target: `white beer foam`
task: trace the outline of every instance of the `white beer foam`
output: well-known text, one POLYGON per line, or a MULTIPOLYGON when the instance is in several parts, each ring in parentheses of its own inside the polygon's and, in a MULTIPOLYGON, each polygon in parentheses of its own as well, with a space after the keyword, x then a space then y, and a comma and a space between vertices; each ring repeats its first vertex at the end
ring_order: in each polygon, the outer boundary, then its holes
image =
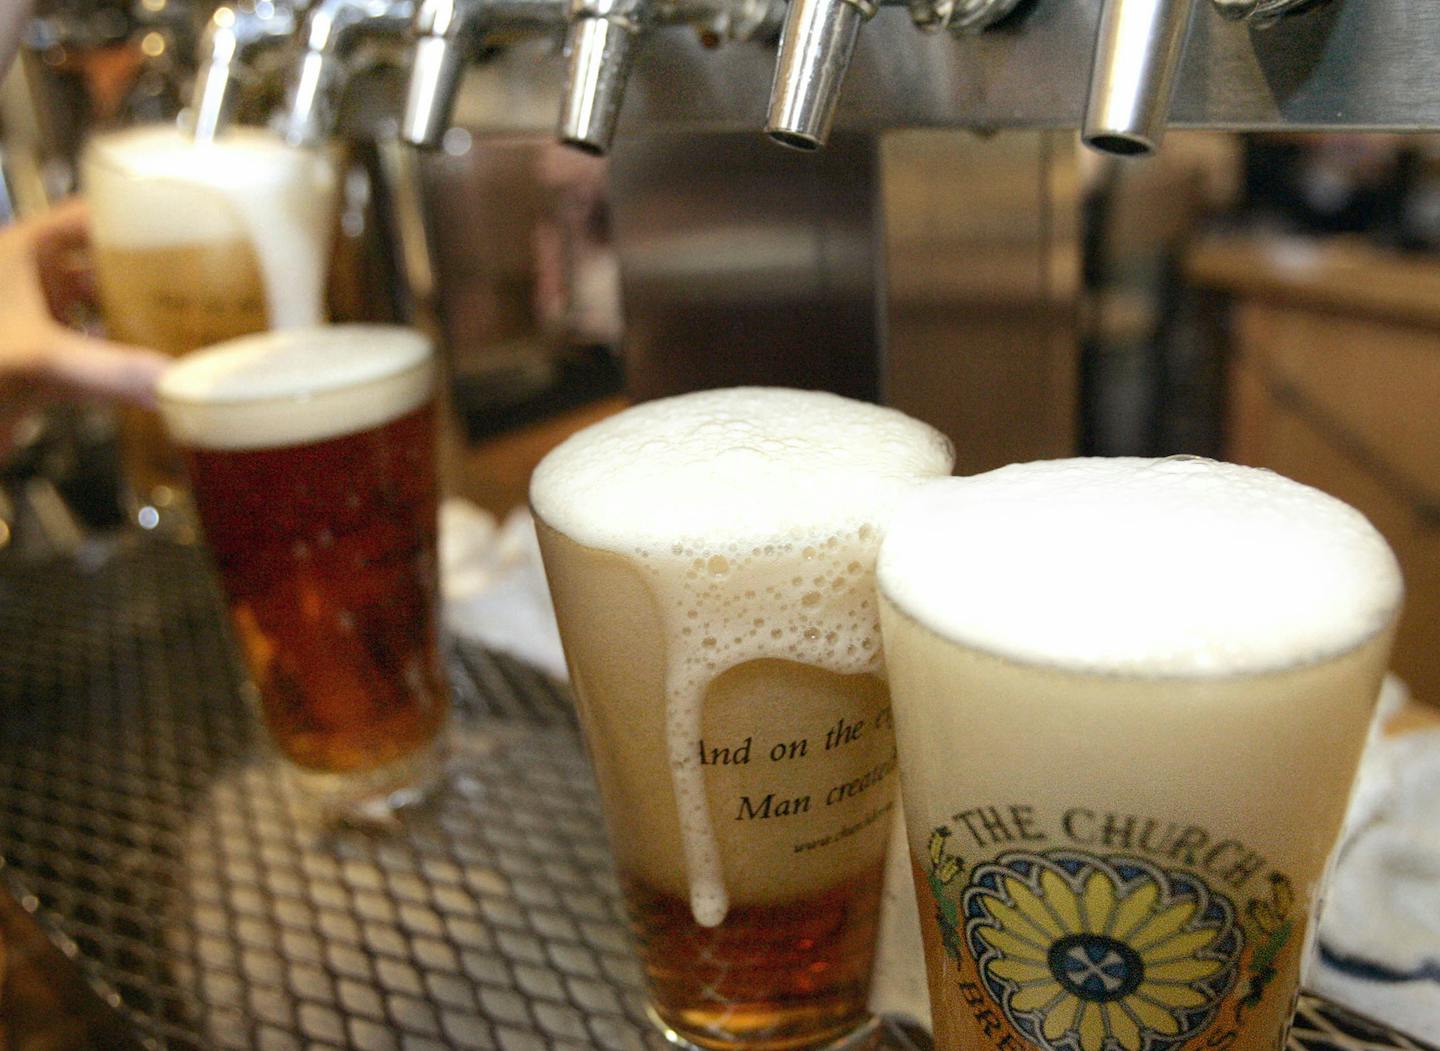
POLYGON ((180 247, 244 238, 254 246, 264 280, 271 327, 314 325, 324 319, 324 287, 330 250, 336 180, 332 164, 324 154, 292 148, 262 128, 235 128, 212 142, 198 142, 175 127, 134 128, 97 138, 89 146, 85 165, 86 193, 98 244, 137 249, 180 247))
POLYGON ((433 386, 433 360, 429 341, 415 330, 381 325, 336 325, 258 333, 227 341, 179 359, 162 374, 158 388, 161 412, 173 439, 180 445, 208 449, 251 450, 313 443, 379 426, 413 410, 430 398, 433 386))
POLYGON ((723 921, 729 903, 697 755, 704 697, 709 682, 729 668, 764 657, 797 661, 842 674, 876 673, 881 669, 880 639, 872 573, 881 534, 890 511, 919 481, 950 473, 954 454, 943 434, 898 412, 824 393, 768 388, 742 388, 699 392, 640 405, 574 435, 544 458, 531 479, 531 504, 541 519, 576 542, 630 558, 651 576, 667 635, 667 744, 684 843, 692 907, 697 922, 710 927, 723 921))
POLYGON ((1024 464, 930 486, 908 499, 892 522, 876 568, 880 589, 901 611, 944 638, 1017 661, 1098 674, 1204 677, 1267 673, 1338 655, 1383 629, 1398 608, 1403 590, 1398 564, 1383 538, 1359 512, 1330 496, 1272 472, 1190 457, 1163 459, 1080 459, 1024 464))

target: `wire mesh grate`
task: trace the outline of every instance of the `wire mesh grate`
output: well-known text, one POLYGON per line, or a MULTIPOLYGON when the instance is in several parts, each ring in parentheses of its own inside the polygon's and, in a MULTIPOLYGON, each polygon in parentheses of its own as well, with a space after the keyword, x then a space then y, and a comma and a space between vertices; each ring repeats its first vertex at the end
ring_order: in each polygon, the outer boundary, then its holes
MULTIPOLYGON (((221 604, 197 549, 132 539, 87 561, 5 566, 0 577, 0 861, 11 883, 104 997, 127 1017, 145 1044, 165 1049, 421 1051, 440 1048, 535 1051, 599 1048, 616 1051, 667 1046, 644 1018, 639 966, 631 952, 594 789, 564 691, 521 662, 466 646, 448 654, 457 710, 450 789, 391 829, 317 832, 264 752, 242 698, 244 678, 223 628, 221 604)), ((1307 1001, 1292 1046, 1301 1050, 1418 1047, 1346 1019, 1345 1013, 1307 1001)), ((913 1047, 898 1031, 888 1031, 889 1046, 913 1047)))

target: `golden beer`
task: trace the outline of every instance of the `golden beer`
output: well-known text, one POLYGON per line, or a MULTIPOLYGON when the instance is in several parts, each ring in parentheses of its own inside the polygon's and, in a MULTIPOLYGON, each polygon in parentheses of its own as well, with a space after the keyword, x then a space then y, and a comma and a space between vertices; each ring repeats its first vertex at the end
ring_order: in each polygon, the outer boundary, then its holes
MULTIPOLYGON (((293 150, 259 129, 238 129, 214 143, 196 143, 175 128, 148 127, 99 136, 87 149, 82 176, 91 210, 98 288, 108 333, 113 338, 178 356, 200 347, 268 328, 315 324, 324 319, 323 295, 333 209, 334 175, 324 157, 293 150)), ((126 410, 122 453, 128 478, 142 504, 153 495, 161 500, 177 478, 178 464, 153 413, 126 410)))
POLYGON ((264 723, 299 784, 336 810, 366 812, 386 808, 420 793, 437 772, 436 752, 448 705, 438 650, 437 508, 431 354, 426 339, 409 330, 376 326, 336 326, 255 334, 193 354, 167 372, 161 383, 162 414, 184 456, 199 517, 228 599, 232 621, 258 694, 264 723))
POLYGON ((888 696, 883 682, 871 567, 888 508, 921 479, 949 473, 952 454, 941 435, 894 412, 817 393, 743 388, 651 402, 596 425, 562 445, 539 466, 531 488, 545 563, 621 880, 648 979, 653 1013, 663 1028, 685 1042, 711 1048, 816 1048, 864 1024, 883 862, 896 780, 888 696))
POLYGON ((1362 516, 1334 499, 1268 472, 1179 457, 1173 460, 1068 461, 1023 465, 937 487, 901 509, 886 540, 878 572, 912 859, 926 953, 937 1048, 980 1051, 1033 1048, 1073 1051, 1162 1051, 1179 1047, 1267 1051, 1283 1048, 1325 875, 1388 657, 1402 587, 1391 551, 1362 516))

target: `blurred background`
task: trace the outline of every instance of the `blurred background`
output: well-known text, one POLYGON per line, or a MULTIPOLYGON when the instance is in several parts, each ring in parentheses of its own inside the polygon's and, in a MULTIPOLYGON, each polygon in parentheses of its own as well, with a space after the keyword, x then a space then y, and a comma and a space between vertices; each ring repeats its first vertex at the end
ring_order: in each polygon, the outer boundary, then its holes
MULTIPOLYGON (((752 133, 632 135, 606 159, 559 145, 526 99, 496 104, 494 86, 467 84, 435 150, 416 152, 397 141, 397 102, 410 59, 406 34, 374 32, 346 53, 348 81, 328 131, 344 169, 328 296, 333 320, 409 320, 438 333, 448 365, 453 428, 446 446, 446 487, 500 516, 523 502, 530 468, 561 435, 628 401, 733 383, 793 384, 883 401, 937 425, 954 439, 963 473, 1039 457, 1194 453, 1268 466, 1331 491, 1366 511, 1401 555, 1411 591, 1396 666, 1422 698, 1440 698, 1440 652, 1419 629, 1440 616, 1440 262, 1440 137, 1419 134, 1171 132, 1156 156, 1116 159, 1083 149, 1073 131, 843 130, 814 155, 779 151, 752 133)), ((191 103, 215 5, 177 0, 43 0, 0 96, 0 220, 32 213, 77 190, 78 157, 90 134, 134 122, 172 121, 191 103)), ((73 541, 73 532, 121 525, 112 433, 105 409, 52 412, 6 469, 8 544, 33 553, 73 541)), ((237 70, 227 120, 272 123, 283 110, 294 46, 254 47, 237 70)), ((554 58, 553 33, 536 54, 554 58)))
MULTIPOLYGON (((359 34, 345 45, 345 90, 336 91, 323 133, 342 170, 328 297, 332 320, 404 320, 436 334, 449 373, 443 486, 499 518, 523 503, 533 465, 565 435, 632 402, 721 384, 758 383, 820 388, 889 404, 938 426, 955 442, 961 474, 1018 461, 1074 455, 1203 455, 1268 467, 1331 492, 1366 512, 1400 555, 1409 591, 1394 666, 1419 701, 1440 704, 1440 337, 1440 135, 1349 130, 1238 132, 1172 129, 1153 157, 1101 156, 1016 103, 1017 126, 891 128, 883 116, 840 122, 822 152, 784 152, 724 114, 706 129, 625 125, 608 157, 556 143, 550 101, 559 89, 559 27, 530 28, 488 35, 468 46, 466 81, 426 152, 399 141, 412 44, 408 31, 359 34), (543 91, 515 94, 514 71, 528 62, 543 91)), ((142 121, 172 121, 194 104, 213 44, 216 4, 183 0, 43 0, 0 92, 0 223, 38 213, 78 189, 79 154, 93 133, 142 121)), ((135 528, 126 515, 111 410, 87 405, 37 414, 0 472, 0 559, 21 561, 77 552, 93 537, 135 528)), ((258 0, 231 9, 267 24, 276 44, 238 48, 227 120, 271 124, 283 118, 305 6, 258 0)), ((1314 64, 1335 24, 1334 5, 1298 18, 1303 47, 1291 66, 1314 64)), ((655 85, 674 71, 661 69, 630 95, 645 115, 667 109, 655 85)), ((719 79, 673 90, 698 107, 724 94, 719 79)), ((1276 97, 1291 91, 1284 70, 1264 69, 1276 97)))

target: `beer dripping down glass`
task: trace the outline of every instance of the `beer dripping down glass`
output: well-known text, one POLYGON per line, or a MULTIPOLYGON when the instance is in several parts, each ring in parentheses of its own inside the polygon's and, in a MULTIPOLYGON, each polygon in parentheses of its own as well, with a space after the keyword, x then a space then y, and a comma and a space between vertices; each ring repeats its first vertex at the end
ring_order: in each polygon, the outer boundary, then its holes
MULTIPOLYGON (((113 338, 178 356, 217 342, 266 329, 318 324, 324 320, 324 293, 333 225, 336 174, 325 155, 295 150, 260 129, 236 129, 212 141, 198 142, 174 127, 138 127, 100 136, 87 147, 82 164, 83 188, 91 209, 98 288, 106 329, 113 338)), ((154 414, 130 409, 122 419, 122 456, 134 514, 141 525, 184 538, 194 529, 180 480, 180 464, 154 414)))
POLYGON ((1386 543, 1361 514, 1331 497, 1266 471, 1191 458, 1058 461, 1014 466, 969 479, 947 480, 910 499, 895 514, 879 555, 877 574, 912 864, 925 947, 937 1048, 990 1051, 1020 1046, 1069 1051, 1155 1051, 1198 1047, 1261 1051, 1284 1047, 1331 857, 1384 673, 1401 597, 1399 569, 1386 543))
POLYGON ((898 499, 921 481, 949 474, 954 457, 944 436, 898 412, 821 393, 751 388, 705 392, 647 403, 597 424, 557 447, 538 467, 530 489, 544 560, 620 878, 649 986, 652 1017, 681 1046, 770 1049, 819 1047, 859 1037, 864 1030, 885 849, 894 809, 895 761, 871 567, 887 515, 898 499))
POLYGON ((439 777, 448 699, 438 648, 437 490, 434 444, 434 362, 429 342, 418 333, 398 327, 343 325, 273 331, 242 337, 190 355, 167 370, 160 383, 161 410, 170 434, 184 459, 202 531, 220 575, 234 630, 257 693, 259 713, 292 780, 326 816, 377 818, 424 795, 439 777))

